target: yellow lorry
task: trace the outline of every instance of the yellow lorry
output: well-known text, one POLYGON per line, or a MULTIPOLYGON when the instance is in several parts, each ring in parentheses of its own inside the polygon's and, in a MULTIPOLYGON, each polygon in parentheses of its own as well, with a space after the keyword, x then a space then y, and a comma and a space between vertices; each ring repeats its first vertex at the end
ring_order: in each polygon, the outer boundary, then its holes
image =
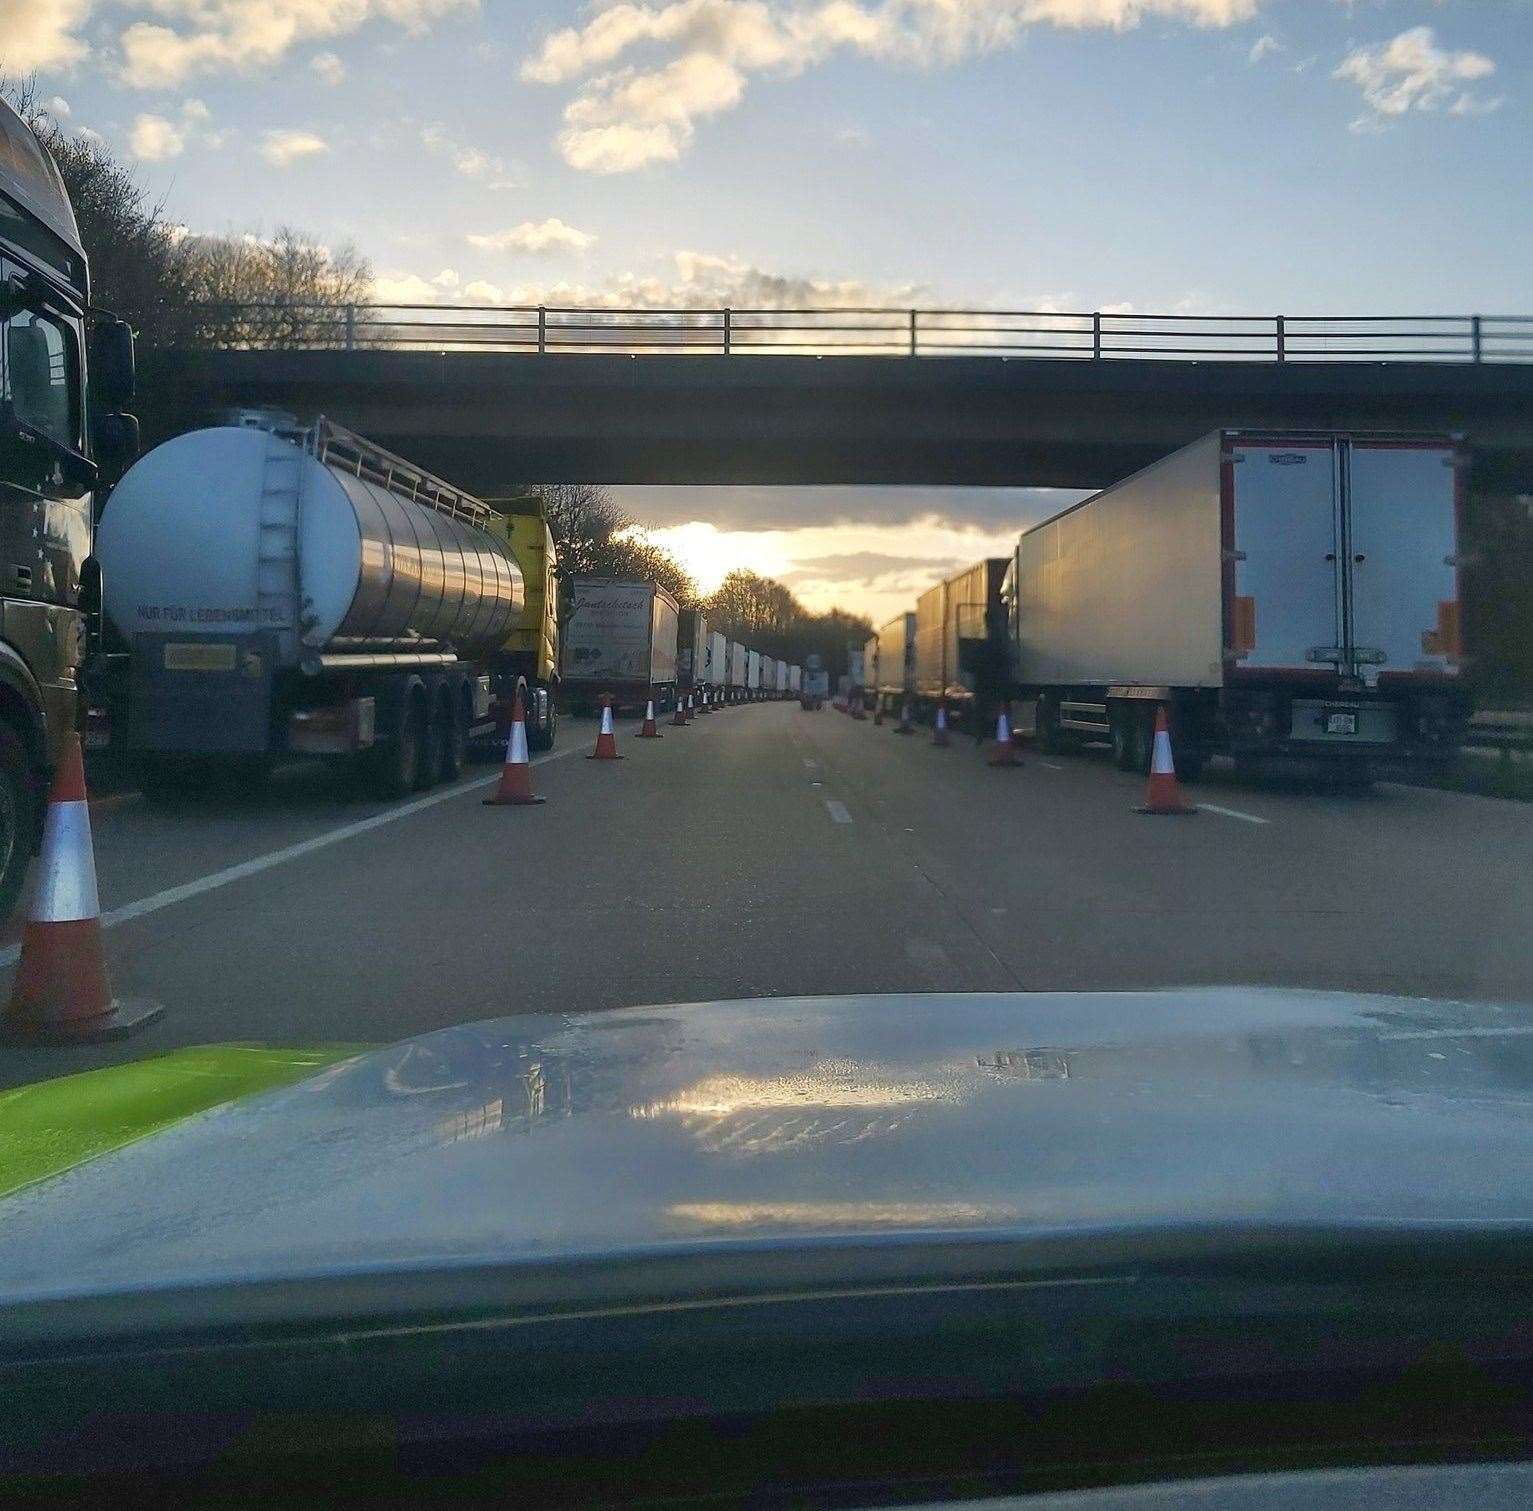
POLYGON ((495 735, 502 743, 508 730, 516 686, 523 688, 529 746, 540 751, 552 748, 556 734, 560 644, 557 611, 557 552, 537 495, 524 495, 496 501, 498 529, 503 532, 525 580, 525 606, 495 661, 491 676, 495 735))

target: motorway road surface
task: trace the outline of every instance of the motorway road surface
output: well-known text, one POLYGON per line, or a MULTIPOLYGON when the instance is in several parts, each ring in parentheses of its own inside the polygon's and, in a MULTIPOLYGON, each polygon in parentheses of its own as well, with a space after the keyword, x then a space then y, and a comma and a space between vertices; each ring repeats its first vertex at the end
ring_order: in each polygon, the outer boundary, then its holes
POLYGON ((191 1044, 235 1040, 380 1042, 486 1016, 680 1001, 862 991, 1145 988, 1179 984, 1256 983, 1533 1003, 1533 806, 1396 785, 1362 797, 1240 783, 1216 769, 1191 792, 1204 810, 1189 820, 1135 815, 1144 787, 1098 754, 1026 758, 1022 770, 990 770, 966 737, 945 750, 838 714, 784 703, 730 708, 644 743, 620 725, 621 763, 586 762, 592 725, 565 722, 561 748, 535 762, 542 808, 484 808, 492 768, 417 801, 385 805, 352 799, 336 774, 312 766, 281 771, 263 796, 160 811, 137 799, 112 799, 95 811, 96 852, 111 969, 119 994, 156 996, 167 1008, 161 1022, 121 1044, 0 1050, 0 1084, 17 1084, 191 1044))

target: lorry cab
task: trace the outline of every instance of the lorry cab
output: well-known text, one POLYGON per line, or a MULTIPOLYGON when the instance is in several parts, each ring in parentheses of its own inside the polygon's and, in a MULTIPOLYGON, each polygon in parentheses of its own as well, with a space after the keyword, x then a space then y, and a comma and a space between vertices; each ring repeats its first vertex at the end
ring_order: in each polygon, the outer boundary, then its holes
POLYGON ((52 769, 80 720, 79 675, 100 614, 99 575, 90 556, 98 484, 121 469, 136 445, 136 421, 116 411, 131 400, 133 382, 132 338, 127 326, 90 309, 86 258, 63 180, 32 129, 0 101, 0 915, 13 907, 40 830, 41 809, 52 769), (93 357, 101 413, 93 418, 87 393, 87 364, 93 357))
POLYGON ((560 654, 557 581, 558 569, 556 546, 537 494, 520 495, 502 502, 504 532, 526 583, 526 605, 505 645, 495 680, 500 716, 497 721, 502 738, 510 723, 511 702, 519 681, 523 686, 528 738, 534 749, 551 749, 556 734, 560 654))

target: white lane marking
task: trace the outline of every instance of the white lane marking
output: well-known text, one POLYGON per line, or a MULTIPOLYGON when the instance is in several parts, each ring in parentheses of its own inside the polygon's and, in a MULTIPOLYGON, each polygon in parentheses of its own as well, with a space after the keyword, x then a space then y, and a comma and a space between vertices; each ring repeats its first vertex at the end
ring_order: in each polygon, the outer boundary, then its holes
POLYGON ((852 818, 845 804, 838 800, 827 798, 824 803, 833 821, 839 824, 848 824, 852 823, 852 818))
POLYGON ((1061 771, 1065 768, 1060 765, 1046 761, 1038 760, 1037 764, 1043 768, 1055 771, 1061 771))
MULTIPOLYGON (((268 870, 498 782, 501 778, 498 769, 494 774, 443 789, 384 812, 350 823, 297 843, 134 901, 101 915, 101 927, 112 928, 268 870)), ((581 753, 583 747, 575 746, 540 756, 529 765, 536 766, 581 753)), ((0 951, 0 968, 18 961, 21 949, 18 943, 0 951)))
POLYGON ((1271 823, 1270 819, 1238 810, 1204 802, 1200 802, 1196 805, 1204 811, 1210 812, 1223 816, 1257 825, 1267 825, 1271 823))

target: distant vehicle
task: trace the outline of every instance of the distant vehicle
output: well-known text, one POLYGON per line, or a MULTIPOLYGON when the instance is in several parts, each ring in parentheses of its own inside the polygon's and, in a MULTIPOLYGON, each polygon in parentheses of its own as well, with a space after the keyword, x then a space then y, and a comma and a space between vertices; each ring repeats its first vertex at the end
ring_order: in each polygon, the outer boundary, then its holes
POLYGON ((701 692, 706 683, 706 666, 709 636, 707 619, 700 609, 681 609, 678 615, 677 646, 677 686, 684 691, 701 692))
POLYGON ((129 758, 147 795, 167 798, 221 770, 259 778, 278 756, 358 757, 367 764, 375 791, 398 796, 456 776, 474 739, 488 740, 505 728, 520 690, 532 746, 546 749, 555 739, 554 658, 557 653, 551 537, 535 502, 505 516, 437 477, 322 418, 309 426, 271 411, 251 410, 157 446, 129 470, 112 494, 98 534, 111 641, 98 687, 112 748, 129 758))
POLYGON ((830 679, 819 653, 811 653, 807 656, 802 678, 801 705, 806 711, 819 711, 830 694, 830 679))
POLYGON ((727 662, 727 697, 732 704, 746 700, 748 691, 749 655, 742 643, 730 640, 727 644, 728 655, 727 662))
POLYGON ((788 685, 787 689, 790 696, 798 696, 802 689, 803 668, 797 664, 788 666, 788 685))
POLYGON ((788 665, 783 659, 778 659, 775 663, 775 696, 780 699, 788 696, 790 679, 790 670, 788 665))
POLYGON ((1178 772, 1193 778, 1210 752, 1225 752, 1250 771, 1299 765, 1360 783, 1390 764, 1433 770, 1451 761, 1472 711, 1461 670, 1458 516, 1468 460, 1449 437, 1221 430, 1022 534, 1005 585, 1013 695, 1034 702, 1038 745, 1047 750, 1084 738, 1107 738, 1124 770, 1148 768, 1156 708, 1167 707, 1178 772))
POLYGON ((123 411, 135 392, 133 338, 128 325, 91 308, 87 261, 67 192, 53 161, 24 120, 0 100, 0 519, 0 732, 0 917, 12 909, 40 834, 44 797, 65 740, 82 725, 81 667, 100 645, 100 573, 91 554, 95 505, 102 486, 113 482, 137 452, 138 423, 123 411))
POLYGON ((722 633, 710 629, 708 636, 708 649, 705 667, 705 680, 710 700, 719 702, 726 695, 728 684, 728 641, 722 633))
POLYGON ((913 611, 898 616, 881 627, 874 638, 876 645, 876 676, 868 683, 877 703, 888 711, 897 711, 903 701, 914 694, 915 645, 917 616, 913 611))
POLYGON ((747 668, 746 673, 746 691, 748 700, 755 701, 761 697, 762 677, 762 658, 759 652, 749 649, 746 653, 747 668))
POLYGON ((916 604, 912 687, 917 710, 924 716, 933 714, 938 703, 946 705, 950 717, 966 717, 985 680, 996 687, 1004 670, 1005 609, 1002 592, 1010 557, 989 558, 960 571, 922 594, 916 604))
POLYGON ((578 575, 570 577, 565 631, 564 681, 574 711, 593 712, 602 694, 610 694, 617 709, 641 711, 650 698, 660 707, 670 705, 676 694, 679 670, 678 641, 679 611, 675 598, 657 583, 578 575))

